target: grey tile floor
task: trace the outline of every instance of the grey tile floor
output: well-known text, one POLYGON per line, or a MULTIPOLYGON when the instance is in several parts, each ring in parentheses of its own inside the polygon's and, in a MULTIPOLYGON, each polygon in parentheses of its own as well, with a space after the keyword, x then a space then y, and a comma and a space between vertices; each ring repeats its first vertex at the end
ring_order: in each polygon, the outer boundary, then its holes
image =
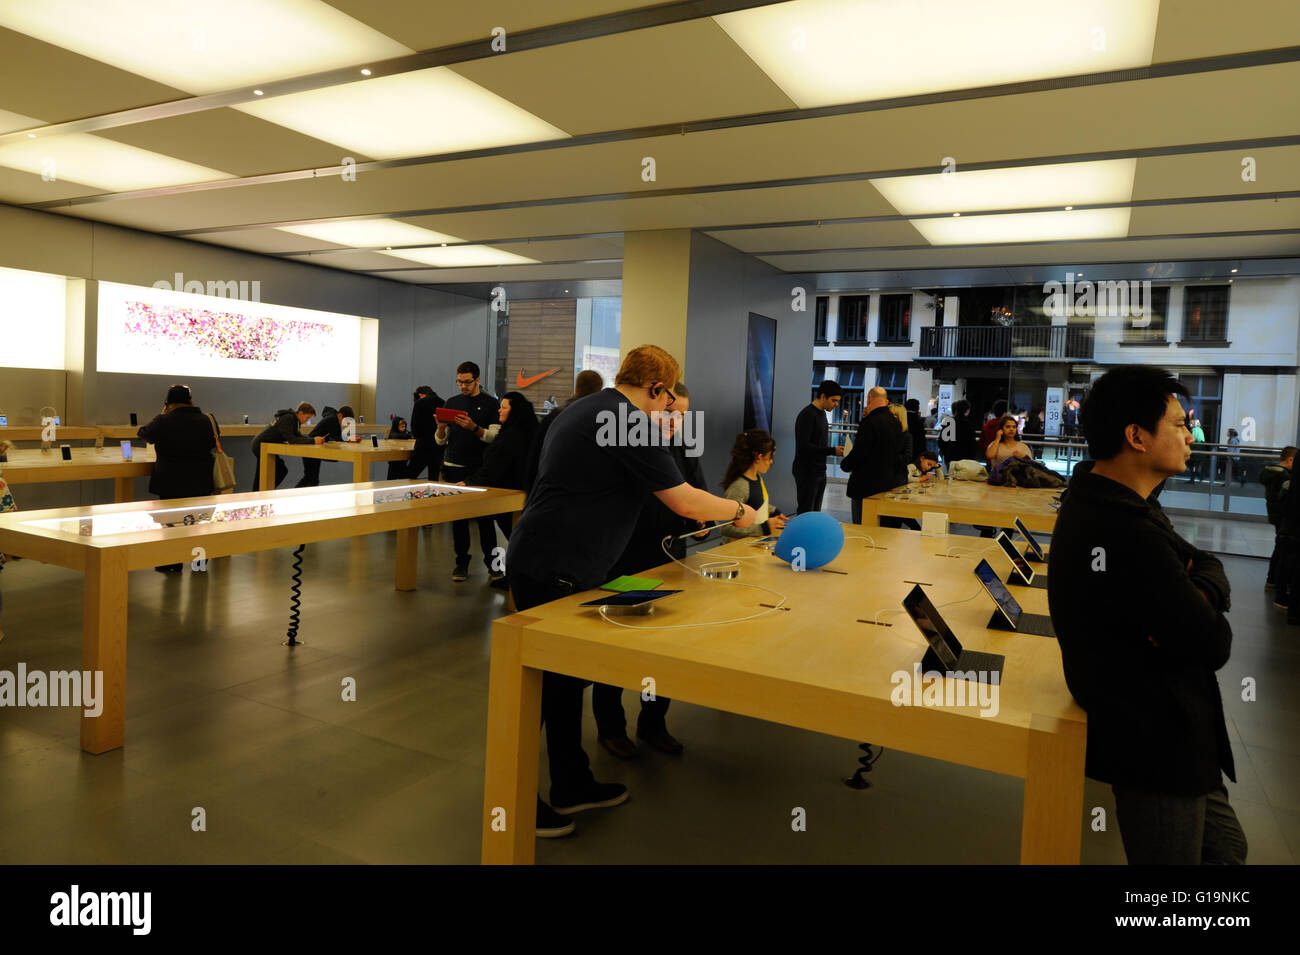
MULTIPOLYGON (((389 535, 310 546, 305 559, 303 647, 281 647, 288 611, 289 551, 214 560, 206 574, 167 577, 146 571, 131 574, 127 746, 95 758, 79 752, 77 713, 66 709, 0 709, 0 861, 7 863, 477 863, 479 850, 490 621, 503 612, 503 597, 486 587, 481 563, 468 584, 452 585, 448 528, 424 531, 419 591, 402 595, 392 591, 393 538, 389 535), (356 680, 356 702, 342 702, 342 680, 356 680), (191 829, 196 807, 206 813, 206 832, 191 829)), ((623 763, 598 748, 590 717, 584 735, 598 779, 627 783, 633 796, 622 808, 581 814, 576 836, 537 844, 541 863, 1014 863, 1018 856, 1021 781, 888 750, 877 765, 869 791, 853 791, 841 784, 859 756, 855 743, 680 703, 673 703, 669 725, 688 747, 681 758, 648 753, 623 763), (791 830, 794 808, 806 810, 807 831, 791 830)), ((1241 774, 1229 791, 1248 835, 1253 863, 1295 863, 1300 848, 1300 630, 1286 628, 1261 587, 1263 566, 1258 560, 1226 558, 1234 589, 1235 654, 1220 676, 1241 774), (1258 680, 1258 702, 1241 702, 1238 686, 1247 675, 1258 680)), ((0 643, 0 669, 80 667, 80 575, 24 560, 3 571, 6 640, 0 643)), ((1096 865, 1125 861, 1114 824, 1104 833, 1083 829, 1083 861, 1096 865)), ((1085 805, 1114 809, 1108 787, 1088 782, 1085 805)))

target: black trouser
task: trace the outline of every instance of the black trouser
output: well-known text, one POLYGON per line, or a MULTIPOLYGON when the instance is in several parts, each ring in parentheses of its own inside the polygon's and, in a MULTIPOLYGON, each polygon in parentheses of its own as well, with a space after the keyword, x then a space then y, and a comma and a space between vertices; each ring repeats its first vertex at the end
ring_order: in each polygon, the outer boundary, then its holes
POLYGON ((1282 562, 1283 546, 1278 528, 1275 524, 1275 543, 1270 557, 1266 579, 1267 583, 1272 584, 1276 588, 1281 582, 1279 572, 1279 566, 1282 562))
MULTIPOLYGON (((274 477, 274 487, 278 487, 287 475, 288 469, 280 455, 275 456, 274 477)), ((259 488, 260 479, 260 455, 255 454, 255 464, 252 491, 256 492, 263 489, 259 488)))
MULTIPOLYGON (((543 675, 541 713, 545 731, 550 771, 552 800, 563 804, 569 794, 579 793, 594 782, 587 755, 582 747, 582 724, 583 690, 587 682, 574 677, 546 671, 543 675)), ((544 582, 517 574, 511 574, 511 588, 517 611, 523 611, 577 592, 576 584, 560 575, 544 582)))
MULTIPOLYGON (((457 566, 469 567, 470 559, 470 544, 469 519, 452 521, 452 534, 457 566)), ((492 552, 497 546, 494 517, 489 515, 475 519, 478 525, 480 542, 483 552, 484 563, 490 570, 492 565, 492 552)), ((454 484, 463 480, 467 472, 464 467, 453 465, 444 465, 442 469, 442 482, 454 484)))
MULTIPOLYGON (((625 737, 627 728, 625 713, 622 704, 623 688, 595 682, 592 693, 592 709, 597 725, 598 736, 602 739, 615 739, 625 737)), ((665 697, 657 697, 652 700, 642 700, 637 732, 641 737, 666 732, 666 714, 671 700, 665 697)))
POLYGON ((1240 865, 1246 863, 1247 841, 1228 799, 1226 788, 1221 785, 1213 792, 1197 797, 1187 797, 1141 791, 1113 784, 1117 820, 1129 865, 1240 865))
POLYGON ((312 487, 319 486, 320 480, 320 472, 322 460, 313 458, 303 458, 303 476, 294 487, 312 487))
MULTIPOLYGON (((417 439, 413 448, 411 456, 404 466, 404 474, 397 475, 412 479, 418 478, 424 469, 428 468, 430 480, 438 480, 442 468, 443 448, 432 439, 417 439)), ((391 465, 389 478, 393 477, 391 465)))
POLYGON ((1282 551, 1279 561, 1276 601, 1288 605, 1288 623, 1300 623, 1300 539, 1289 536, 1283 536, 1279 540, 1282 551))
POLYGON ((823 496, 827 481, 827 473, 824 467, 820 469, 797 469, 793 471, 797 494, 797 514, 821 510, 823 496))
MULTIPOLYGON (((850 499, 852 523, 860 525, 863 523, 862 504, 862 498, 850 499)), ((878 520, 878 526, 892 528, 903 528, 905 519, 900 517, 880 516, 878 520)), ((919 529, 919 524, 912 529, 919 529)))

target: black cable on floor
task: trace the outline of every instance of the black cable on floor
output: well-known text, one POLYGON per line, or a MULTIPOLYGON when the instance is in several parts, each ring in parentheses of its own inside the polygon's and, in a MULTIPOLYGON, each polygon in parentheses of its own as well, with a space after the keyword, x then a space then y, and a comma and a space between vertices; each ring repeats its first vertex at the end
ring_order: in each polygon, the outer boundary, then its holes
POLYGON ((290 621, 285 645, 290 646, 301 645, 297 639, 300 617, 302 566, 302 555, 306 544, 300 544, 293 553, 293 566, 290 607, 290 621))

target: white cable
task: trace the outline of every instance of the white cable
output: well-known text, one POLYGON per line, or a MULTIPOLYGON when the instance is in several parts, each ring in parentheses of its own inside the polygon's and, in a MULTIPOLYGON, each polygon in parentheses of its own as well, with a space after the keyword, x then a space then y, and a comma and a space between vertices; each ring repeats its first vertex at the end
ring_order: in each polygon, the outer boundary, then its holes
POLYGON ((873 549, 878 549, 878 546, 872 537, 861 535, 846 535, 844 539, 863 539, 871 542, 873 549))
MULTIPOLYGON (((975 550, 965 550, 958 552, 964 554, 979 554, 1001 545, 999 545, 995 541, 975 550)), ((954 556, 952 545, 946 551, 944 556, 954 556)))

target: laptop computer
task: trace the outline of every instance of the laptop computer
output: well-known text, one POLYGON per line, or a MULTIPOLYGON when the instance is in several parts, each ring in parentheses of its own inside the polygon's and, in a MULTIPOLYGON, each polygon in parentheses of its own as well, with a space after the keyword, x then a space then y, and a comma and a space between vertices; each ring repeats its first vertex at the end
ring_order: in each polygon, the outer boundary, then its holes
POLYGON ((1015 528, 1025 539, 1028 545, 1028 551, 1023 555, 1028 561, 1040 563, 1045 562, 1046 554, 1042 547, 1017 515, 1014 519, 1015 528))
POLYGON ((997 538, 998 544, 1012 564, 1012 571, 1006 580, 1006 584, 1047 589, 1046 576, 1036 574, 1025 559, 1019 552, 1005 531, 999 531, 997 538))
POLYGON ((967 680, 977 679, 975 673, 986 673, 986 681, 1000 683, 1005 660, 1004 655, 964 649, 920 585, 916 585, 903 600, 904 608, 930 645, 921 661, 924 672, 936 671, 955 677, 960 671, 967 680), (990 677, 997 673, 996 680, 990 677))
POLYGON ((1049 615, 1024 613, 1021 607, 987 561, 981 559, 974 572, 996 604, 996 608, 987 626, 992 629, 1007 630, 1054 638, 1056 634, 1049 615))

